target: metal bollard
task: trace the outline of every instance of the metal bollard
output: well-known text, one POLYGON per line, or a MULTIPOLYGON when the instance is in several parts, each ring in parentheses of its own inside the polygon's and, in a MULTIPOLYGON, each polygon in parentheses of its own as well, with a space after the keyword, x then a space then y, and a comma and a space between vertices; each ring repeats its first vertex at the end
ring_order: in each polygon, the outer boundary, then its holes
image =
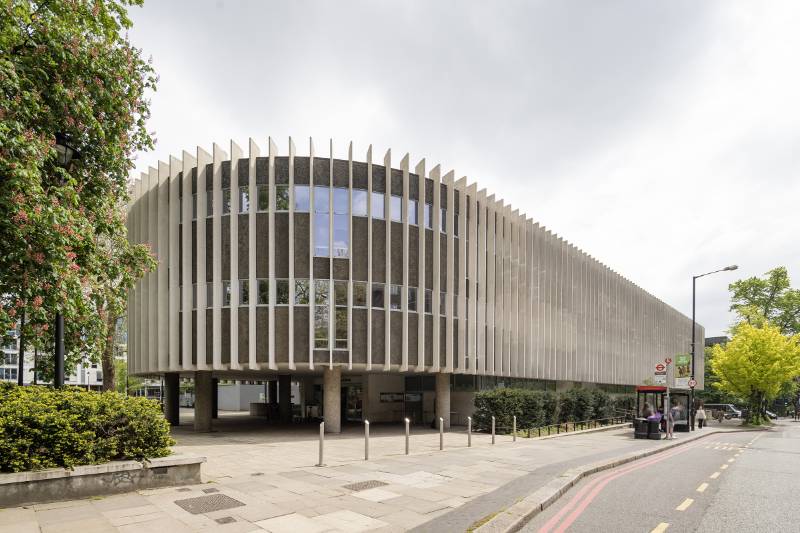
POLYGON ((409 453, 409 445, 410 425, 410 420, 407 418, 405 418, 405 454, 408 455, 409 453))
POLYGON ((513 434, 512 441, 515 442, 516 442, 516 430, 517 432, 516 416, 513 416, 513 434))
POLYGON ((494 445, 495 443, 495 418, 496 417, 492 416, 491 435, 491 444, 494 445))
POLYGON ((369 460, 369 429, 370 425, 369 421, 365 420, 364 422, 365 440, 365 453, 364 451, 365 460, 369 460))
POLYGON ((439 424, 440 444, 440 451, 443 450, 444 442, 444 435, 443 418, 439 416, 439 424))
POLYGON ((324 438, 324 421, 320 423, 319 430, 319 457, 318 464, 315 466, 321 467, 325 466, 323 460, 324 438))
POLYGON ((472 419, 473 418, 469 417, 467 418, 468 422, 467 434, 468 438, 468 447, 471 447, 472 424, 472 419))

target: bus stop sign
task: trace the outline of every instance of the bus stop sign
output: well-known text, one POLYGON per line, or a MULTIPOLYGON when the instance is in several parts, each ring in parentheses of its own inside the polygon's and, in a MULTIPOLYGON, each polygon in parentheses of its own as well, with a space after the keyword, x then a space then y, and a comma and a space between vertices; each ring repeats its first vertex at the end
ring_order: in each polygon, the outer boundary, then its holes
POLYGON ((688 382, 688 387, 692 389, 696 387, 697 383, 695 379, 690 379, 688 382))

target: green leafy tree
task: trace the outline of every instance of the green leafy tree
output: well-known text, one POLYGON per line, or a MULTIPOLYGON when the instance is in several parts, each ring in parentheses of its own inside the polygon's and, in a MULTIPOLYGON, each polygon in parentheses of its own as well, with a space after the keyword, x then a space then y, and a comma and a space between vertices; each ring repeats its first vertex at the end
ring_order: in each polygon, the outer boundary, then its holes
POLYGON ((21 315, 26 318, 22 334, 43 354, 39 365, 45 377, 52 377, 52 321, 57 310, 64 315, 68 369, 82 356, 103 361, 106 388, 113 387, 113 327, 124 308, 127 291, 154 263, 148 248, 127 243, 124 221, 125 207, 128 200, 127 179, 135 152, 153 147, 153 139, 144 126, 150 110, 145 94, 155 88, 156 77, 152 68, 122 33, 132 25, 127 15, 128 6, 141 5, 141 0, 6 0, 0 9, 0 215, 0 335, 19 325, 21 315), (80 157, 67 167, 60 163, 56 146, 57 139, 78 151, 80 157))
POLYGON ((765 320, 771 324, 778 327, 784 335, 794 335, 800 333, 800 289, 792 289, 786 267, 778 267, 767 272, 763 278, 753 277, 737 281, 728 286, 732 294, 731 310, 736 312, 742 320, 752 324, 761 324, 765 320))
POLYGON ((759 326, 744 322, 734 327, 734 336, 725 346, 715 345, 712 351, 712 368, 719 381, 713 385, 720 390, 746 400, 749 408, 747 423, 759 424, 766 401, 776 398, 791 380, 800 373, 800 337, 796 336, 790 337, 783 335, 778 327, 766 323, 759 326))

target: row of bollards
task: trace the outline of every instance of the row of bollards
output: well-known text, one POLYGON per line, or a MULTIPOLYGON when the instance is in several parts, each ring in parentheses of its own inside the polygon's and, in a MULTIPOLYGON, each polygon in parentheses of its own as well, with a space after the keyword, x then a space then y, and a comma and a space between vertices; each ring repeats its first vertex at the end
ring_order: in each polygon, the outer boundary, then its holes
MULTIPOLYGON (((325 466, 324 461, 324 445, 325 425, 324 421, 319 424, 319 452, 317 467, 325 466)), ((365 420, 364 423, 364 460, 369 460, 370 422, 365 420)), ((405 418, 405 453, 407 456, 410 452, 410 420, 405 418)), ((444 422, 443 417, 439 417, 439 447, 440 451, 444 451, 444 422)), ((472 417, 467 417, 467 446, 472 447, 472 417)), ((494 445, 496 441, 496 421, 494 415, 491 420, 491 444, 494 445)), ((513 427, 512 440, 516 443, 516 415, 513 418, 513 427)))

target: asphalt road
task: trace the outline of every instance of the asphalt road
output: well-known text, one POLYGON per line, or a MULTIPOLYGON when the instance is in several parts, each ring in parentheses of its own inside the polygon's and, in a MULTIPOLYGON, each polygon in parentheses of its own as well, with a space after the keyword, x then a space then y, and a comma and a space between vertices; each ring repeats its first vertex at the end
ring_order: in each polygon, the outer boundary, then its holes
POLYGON ((635 532, 769 532, 800 532, 800 423, 781 421, 772 431, 718 434, 584 479, 559 499, 556 503, 534 518, 523 530, 530 532, 585 532, 612 531, 616 533, 635 532))

